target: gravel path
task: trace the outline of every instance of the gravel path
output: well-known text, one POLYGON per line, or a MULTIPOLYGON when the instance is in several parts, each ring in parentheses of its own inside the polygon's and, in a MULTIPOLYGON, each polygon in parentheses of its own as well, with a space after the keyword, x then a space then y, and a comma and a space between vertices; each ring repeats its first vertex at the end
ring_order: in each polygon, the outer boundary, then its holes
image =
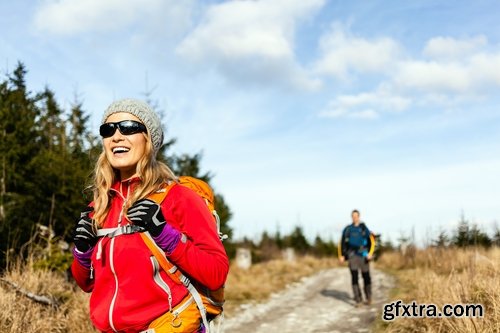
POLYGON ((274 294, 265 303, 249 304, 244 304, 236 311, 237 315, 226 319, 224 323, 224 333, 282 333, 295 332, 304 333, 310 332, 318 333, 371 332, 370 328, 376 317, 380 315, 383 304, 387 302, 388 292, 394 284, 393 278, 375 269, 371 269, 373 288, 373 305, 355 309, 350 281, 350 274, 347 268, 343 267, 321 271, 316 275, 304 278, 299 282, 291 285, 281 292, 274 294))

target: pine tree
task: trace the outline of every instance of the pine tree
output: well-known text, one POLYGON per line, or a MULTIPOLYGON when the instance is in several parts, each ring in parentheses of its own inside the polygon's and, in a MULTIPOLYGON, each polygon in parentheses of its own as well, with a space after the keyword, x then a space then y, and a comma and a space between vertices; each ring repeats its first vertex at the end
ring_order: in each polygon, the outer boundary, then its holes
POLYGON ((75 93, 75 98, 71 106, 70 113, 67 122, 69 123, 68 132, 68 148, 71 154, 76 157, 81 157, 81 155, 84 151, 88 140, 91 135, 87 130, 87 126, 89 119, 89 115, 87 115, 83 109, 82 103, 75 93))
MULTIPOLYGON (((18 251, 31 238, 38 224, 50 226, 60 235, 68 235, 74 224, 74 220, 82 206, 84 201, 80 193, 91 167, 86 150, 93 147, 83 142, 78 155, 69 149, 71 138, 65 133, 68 126, 64 112, 56 102, 55 94, 47 87, 41 93, 33 94, 27 90, 25 82, 26 69, 20 62, 13 73, 8 75, 7 79, 0 83, 0 134, 2 138, 0 145, 0 152, 2 159, 0 210, 0 251, 5 252, 8 246, 18 251)), ((79 121, 82 128, 86 127, 86 118, 82 117, 79 121)), ((0 265, 5 260, 4 256, 0 256, 0 265)))
POLYGON ((2 218, 0 225, 0 251, 5 252, 8 246, 12 244, 19 246, 29 239, 34 224, 37 220, 36 215, 32 208, 36 198, 30 192, 37 178, 24 166, 29 165, 38 152, 37 140, 38 140, 35 124, 38 114, 38 110, 35 104, 36 98, 27 90, 25 82, 26 69, 22 63, 18 63, 13 73, 7 75, 7 79, 0 84, 0 131, 2 138, 0 145, 0 155, 2 159, 1 204, 2 218))
POLYGON ((495 220, 494 227, 494 231, 492 241, 494 246, 500 247, 500 228, 495 220))
POLYGON ((326 241, 323 240, 320 235, 316 235, 313 247, 313 251, 315 255, 320 257, 337 255, 336 254, 337 250, 337 245, 333 243, 333 241, 332 240, 326 241))
POLYGON ((469 240, 470 242, 470 238, 469 223, 465 218, 464 214, 462 212, 457 230, 455 235, 453 239, 453 244, 459 247, 466 247, 470 245, 469 240))
POLYGON ((286 246, 294 248, 298 253, 304 254, 308 252, 310 250, 311 246, 307 240, 303 232, 302 227, 298 226, 297 225, 289 236, 285 237, 284 242, 286 246))
POLYGON ((274 238, 269 235, 268 231, 264 231, 261 236, 261 239, 258 245, 260 256, 259 254, 260 260, 258 261, 267 261, 269 260, 278 258, 280 255, 280 250, 277 245, 274 238))
POLYGON ((447 231, 441 230, 438 235, 438 237, 434 240, 432 242, 434 247, 443 248, 447 247, 450 243, 450 240, 446 232, 447 231))
POLYGON ((477 224, 473 224, 471 229, 470 232, 470 238, 469 243, 474 245, 475 246, 481 246, 487 248, 491 247, 492 243, 491 239, 477 224))

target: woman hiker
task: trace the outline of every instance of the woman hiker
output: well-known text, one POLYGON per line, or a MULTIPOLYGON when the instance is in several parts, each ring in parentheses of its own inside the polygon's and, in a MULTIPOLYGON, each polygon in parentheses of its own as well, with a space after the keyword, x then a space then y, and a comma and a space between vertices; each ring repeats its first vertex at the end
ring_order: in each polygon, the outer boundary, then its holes
POLYGON ((76 282, 84 291, 92 293, 90 299, 90 318, 94 326, 101 332, 154 332, 158 333, 181 332, 206 332, 206 321, 188 284, 174 281, 173 276, 161 269, 157 257, 151 251, 141 235, 149 233, 150 237, 163 253, 185 276, 210 290, 216 290, 222 287, 228 274, 228 258, 219 237, 214 219, 202 198, 192 190, 176 183, 177 179, 168 166, 155 158, 163 142, 163 132, 158 115, 144 102, 132 99, 122 99, 114 102, 105 110, 100 128, 103 150, 96 164, 93 179, 93 200, 79 217, 74 235, 74 259, 71 270, 76 282), (161 203, 149 199, 153 193, 160 192, 169 184, 169 192, 161 203))

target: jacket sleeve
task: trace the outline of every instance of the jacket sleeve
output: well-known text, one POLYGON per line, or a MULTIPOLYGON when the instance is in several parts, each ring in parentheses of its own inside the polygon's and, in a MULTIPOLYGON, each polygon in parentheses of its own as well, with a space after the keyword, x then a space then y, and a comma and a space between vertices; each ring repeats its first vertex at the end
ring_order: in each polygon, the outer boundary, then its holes
POLYGON ((83 291, 87 292, 91 292, 93 289, 94 284, 94 280, 90 278, 90 269, 87 268, 83 266, 75 259, 74 259, 72 264, 71 267, 71 272, 73 277, 78 285, 83 291))
POLYGON ((338 246, 338 253, 339 259, 342 255, 345 259, 347 259, 347 255, 346 238, 346 229, 348 228, 343 228, 341 239, 338 246))
POLYGON ((180 185, 176 185, 170 191, 167 197, 162 204, 162 211, 168 223, 172 223, 173 227, 178 228, 181 232, 187 236, 185 242, 180 241, 175 250, 170 254, 169 258, 180 268, 192 278, 199 282, 211 290, 215 290, 219 288, 225 283, 229 268, 229 261, 226 253, 217 233, 216 226, 214 219, 202 198, 193 191, 180 185))

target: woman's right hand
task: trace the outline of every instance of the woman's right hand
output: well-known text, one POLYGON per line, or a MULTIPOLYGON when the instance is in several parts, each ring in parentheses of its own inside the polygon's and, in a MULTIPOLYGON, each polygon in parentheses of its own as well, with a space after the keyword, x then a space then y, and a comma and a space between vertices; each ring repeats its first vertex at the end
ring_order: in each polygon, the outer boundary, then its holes
POLYGON ((94 209, 93 207, 86 207, 81 213, 76 225, 74 232, 73 239, 76 249, 81 253, 87 252, 90 249, 94 247, 97 242, 98 238, 96 232, 93 221, 89 215, 94 209))

